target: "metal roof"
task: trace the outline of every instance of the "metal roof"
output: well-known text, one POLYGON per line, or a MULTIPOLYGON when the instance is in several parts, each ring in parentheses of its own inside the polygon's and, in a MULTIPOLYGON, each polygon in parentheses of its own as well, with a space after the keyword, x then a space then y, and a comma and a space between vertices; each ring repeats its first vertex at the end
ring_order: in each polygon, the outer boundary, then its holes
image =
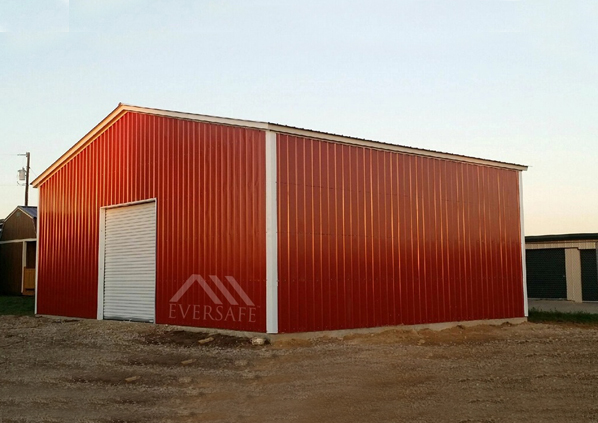
POLYGON ((37 218, 37 207, 31 206, 19 206, 18 208, 23 211, 31 217, 35 219, 37 218))
POLYGON ((572 234, 552 234, 548 235, 528 236, 525 237, 525 243, 544 242, 572 241, 583 241, 594 240, 598 241, 598 233, 574 233, 572 234))
POLYGON ((57 170, 113 124, 123 115, 128 112, 141 113, 180 119, 265 130, 303 137, 354 145, 371 148, 457 161, 510 169, 521 171, 527 170, 527 166, 523 165, 473 157, 382 142, 312 130, 268 122, 238 119, 173 111, 168 110, 135 106, 120 103, 111 113, 32 182, 33 187, 37 187, 41 184, 57 170))
POLYGON ((17 210, 23 211, 26 214, 33 219, 37 219, 37 207, 33 206, 18 206, 4 219, 3 220, 4 222, 10 218, 17 210))

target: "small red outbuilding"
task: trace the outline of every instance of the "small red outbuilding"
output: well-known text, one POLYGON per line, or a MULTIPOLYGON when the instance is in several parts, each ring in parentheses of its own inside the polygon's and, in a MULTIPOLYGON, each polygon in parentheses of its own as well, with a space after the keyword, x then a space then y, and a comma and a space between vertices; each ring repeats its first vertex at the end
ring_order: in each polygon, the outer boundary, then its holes
POLYGON ((479 320, 521 318, 527 315, 522 237, 521 174, 525 166, 382 143, 268 123, 189 114, 120 104, 115 110, 32 183, 39 188, 37 314, 129 320, 268 333, 302 332, 479 320))

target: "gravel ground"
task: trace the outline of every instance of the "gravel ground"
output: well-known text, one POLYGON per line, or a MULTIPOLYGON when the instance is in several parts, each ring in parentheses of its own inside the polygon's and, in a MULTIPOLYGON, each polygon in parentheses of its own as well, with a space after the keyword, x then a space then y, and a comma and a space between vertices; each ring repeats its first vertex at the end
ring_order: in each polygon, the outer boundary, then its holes
POLYGON ((555 422, 598 422, 598 326, 527 324, 515 326, 456 328, 439 332, 426 331, 412 332, 390 331, 375 335, 348 336, 343 339, 294 340, 256 347, 245 340, 216 335, 213 341, 203 344, 197 343, 211 334, 179 331, 166 326, 123 322, 58 320, 43 318, 2 316, 0 324, 0 422, 274 422, 287 421, 310 422, 555 422))

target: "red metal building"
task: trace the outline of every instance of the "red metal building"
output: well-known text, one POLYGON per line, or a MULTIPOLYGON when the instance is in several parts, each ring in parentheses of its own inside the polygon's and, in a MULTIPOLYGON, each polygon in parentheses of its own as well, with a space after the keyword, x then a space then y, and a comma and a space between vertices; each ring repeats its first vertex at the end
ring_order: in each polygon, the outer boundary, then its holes
POLYGON ((494 319, 513 319, 527 316, 521 202, 521 173, 525 166, 388 144, 267 123, 207 116, 121 105, 33 182, 40 191, 38 218, 37 314, 132 320, 257 332, 284 333, 494 319))

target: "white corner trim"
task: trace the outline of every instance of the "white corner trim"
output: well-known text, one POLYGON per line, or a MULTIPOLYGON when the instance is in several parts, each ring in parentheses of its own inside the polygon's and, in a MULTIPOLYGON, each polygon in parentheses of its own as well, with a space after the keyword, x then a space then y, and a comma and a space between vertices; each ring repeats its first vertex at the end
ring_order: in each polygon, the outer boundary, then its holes
POLYGON ((23 240, 22 247, 22 253, 21 274, 21 294, 25 293, 24 292, 24 269, 26 268, 27 264, 27 242, 23 240))
POLYGON ((36 225, 36 247, 35 280, 34 305, 34 315, 38 315, 38 299, 39 293, 38 289, 39 271, 40 264, 39 260, 40 240, 40 224, 42 221, 42 215, 41 213, 42 209, 41 205, 43 204, 40 200, 38 204, 38 210, 37 208, 38 213, 36 225))
POLYGON ((528 305, 527 284, 526 261, 525 235, 524 226, 524 218, 523 195, 523 188, 522 184, 523 172, 519 172, 519 193, 520 219, 521 241, 522 268, 523 291, 524 309, 524 314, 527 318, 528 314, 528 305))
POLYGON ((106 208, 100 208, 99 213, 99 235, 98 270, 98 281, 97 304, 97 320, 103 320, 104 286, 104 275, 105 253, 105 236, 106 208))
POLYGON ((265 131, 265 152, 266 160, 265 164, 266 176, 266 272, 266 332, 270 334, 274 334, 278 333, 278 242, 277 197, 277 134, 271 131, 265 131))
MULTIPOLYGON (((38 214, 37 223, 36 234, 38 239, 36 241, 36 251, 35 274, 35 281, 34 304, 34 315, 38 315, 38 298, 39 294, 38 287, 38 279, 40 263, 39 264, 40 235, 39 228, 40 224, 41 216, 42 215, 38 214)), ((41 209, 38 205, 38 212, 41 209)))

